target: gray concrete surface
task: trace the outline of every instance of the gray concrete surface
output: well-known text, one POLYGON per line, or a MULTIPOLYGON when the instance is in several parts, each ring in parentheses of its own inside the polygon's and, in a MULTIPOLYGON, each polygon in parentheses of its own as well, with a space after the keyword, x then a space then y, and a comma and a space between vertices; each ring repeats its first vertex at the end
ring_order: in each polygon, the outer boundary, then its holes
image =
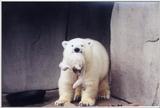
MULTIPOLYGON (((55 106, 54 103, 58 98, 58 91, 56 90, 50 90, 52 91, 47 91, 45 97, 44 101, 40 103, 29 105, 23 106, 26 107, 53 107, 55 106)), ((136 105, 137 107, 137 104, 135 104, 129 103, 123 100, 118 99, 114 97, 112 97, 108 100, 97 100, 97 102, 95 106, 129 106, 136 105)), ((5 107, 10 107, 10 106, 5 97, 5 95, 3 95, 2 98, 2 106, 5 107)), ((78 103, 79 102, 73 102, 70 104, 69 104, 64 105, 70 107, 73 106, 78 106, 79 108, 78 103)))
POLYGON ((160 48, 160 2, 116 2, 113 9, 111 24, 111 58, 112 88, 112 94, 132 102, 136 102, 140 103, 144 105, 160 105, 160 48))
POLYGON ((8 93, 28 90, 41 89, 49 89, 57 87, 57 83, 59 76, 59 70, 58 66, 60 61, 62 57, 62 53, 63 47, 62 49, 61 43, 65 38, 66 27, 67 17, 67 4, 53 3, 49 4, 45 3, 46 4, 40 3, 39 4, 33 3, 4 3, 2 8, 3 12, 3 22, 2 26, 3 30, 2 45, 2 91, 8 93))

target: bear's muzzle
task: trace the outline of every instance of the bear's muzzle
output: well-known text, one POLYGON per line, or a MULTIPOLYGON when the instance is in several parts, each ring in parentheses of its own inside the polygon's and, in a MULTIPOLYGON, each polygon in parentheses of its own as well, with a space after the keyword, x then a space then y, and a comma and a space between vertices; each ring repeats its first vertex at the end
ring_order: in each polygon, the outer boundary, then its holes
POLYGON ((72 68, 74 69, 72 69, 74 73, 80 75, 82 70, 83 69, 78 69, 74 67, 72 68))

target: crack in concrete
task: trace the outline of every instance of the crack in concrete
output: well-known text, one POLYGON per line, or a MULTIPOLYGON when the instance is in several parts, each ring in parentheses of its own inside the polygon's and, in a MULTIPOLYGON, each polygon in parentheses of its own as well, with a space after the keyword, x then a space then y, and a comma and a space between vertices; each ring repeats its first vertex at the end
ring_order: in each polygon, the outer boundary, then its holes
POLYGON ((159 36, 157 39, 153 40, 148 40, 145 42, 155 42, 159 41, 159 36))
POLYGON ((159 86, 160 85, 158 81, 156 89, 155 94, 152 105, 153 106, 157 105, 157 97, 159 86))

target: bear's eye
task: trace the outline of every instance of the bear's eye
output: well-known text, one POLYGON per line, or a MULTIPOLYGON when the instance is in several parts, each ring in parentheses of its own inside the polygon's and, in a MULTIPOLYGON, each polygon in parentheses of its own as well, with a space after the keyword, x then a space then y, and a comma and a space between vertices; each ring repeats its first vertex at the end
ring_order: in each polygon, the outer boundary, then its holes
POLYGON ((73 47, 73 45, 70 46, 73 47))
POLYGON ((81 45, 81 47, 84 47, 84 45, 81 45))

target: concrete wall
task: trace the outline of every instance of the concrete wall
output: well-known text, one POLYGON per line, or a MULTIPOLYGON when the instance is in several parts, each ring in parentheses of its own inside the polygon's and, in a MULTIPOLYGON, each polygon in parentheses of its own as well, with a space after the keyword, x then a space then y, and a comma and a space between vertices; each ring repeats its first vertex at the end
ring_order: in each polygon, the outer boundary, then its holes
POLYGON ((49 89, 57 87, 57 83, 59 76, 59 71, 58 65, 62 57, 62 53, 63 49, 61 43, 65 38, 66 27, 67 19, 67 12, 68 8, 67 4, 53 3, 38 3, 40 4, 34 3, 3 3, 2 12, 3 10, 2 29, 3 36, 2 39, 2 88, 3 92, 15 92, 28 90, 39 89, 49 89))
POLYGON ((4 2, 2 5, 2 53, 2 91, 8 93, 28 90, 39 89, 52 89, 57 88, 57 84, 59 77, 60 71, 58 66, 62 58, 62 53, 63 49, 60 43, 64 40, 67 40, 78 37, 87 38, 92 38, 97 40, 104 44, 109 52, 110 38, 110 21, 113 3, 94 3, 96 2, 89 3, 85 2, 80 3, 76 2, 72 3, 60 3, 56 2, 48 3, 22 3, 24 2, 18 3, 12 3, 4 2))
POLYGON ((160 105, 160 3, 158 2, 116 2, 113 9, 111 21, 111 62, 112 84, 112 94, 119 97, 127 100, 133 102, 139 103, 142 105, 160 105))

